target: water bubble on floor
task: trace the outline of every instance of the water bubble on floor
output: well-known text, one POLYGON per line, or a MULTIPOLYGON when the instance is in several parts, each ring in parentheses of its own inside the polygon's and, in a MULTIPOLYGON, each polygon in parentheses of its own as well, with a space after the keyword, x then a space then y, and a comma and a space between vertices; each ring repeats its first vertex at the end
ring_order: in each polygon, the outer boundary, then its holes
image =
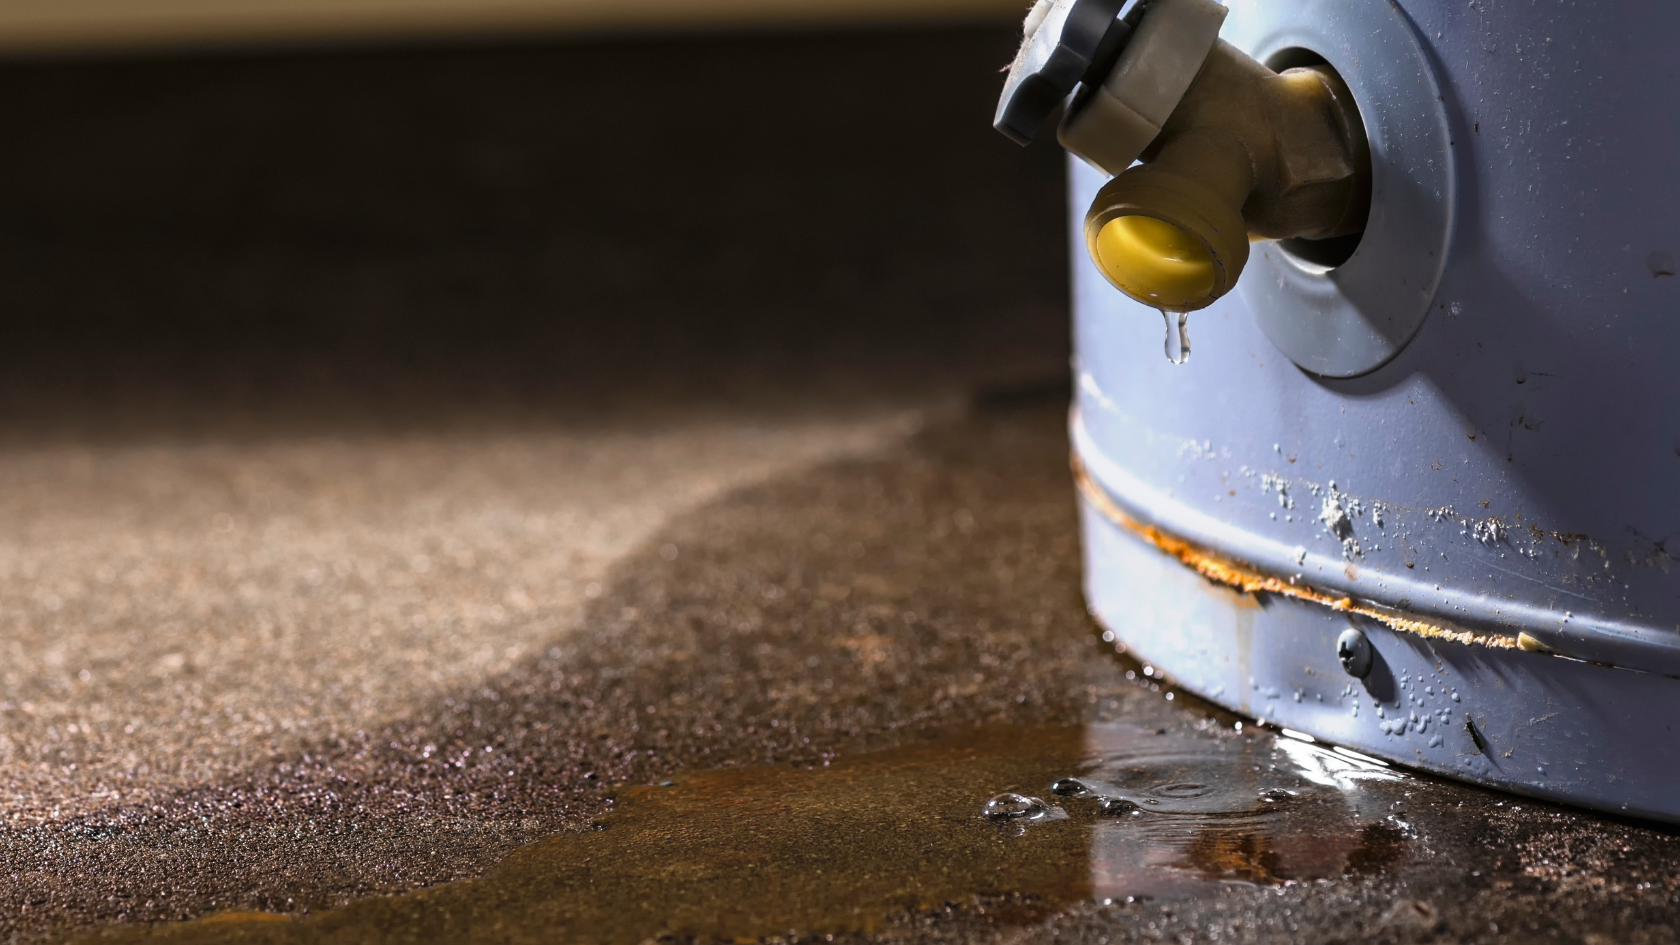
POLYGON ((1052 820, 1066 819, 1065 812, 1039 798, 1006 791, 992 797, 984 803, 981 815, 990 820, 1002 821, 1042 822, 1052 820))
POLYGON ((1139 814, 1143 811, 1137 803, 1126 798, 1105 796, 1098 799, 1098 810, 1105 815, 1117 816, 1131 814, 1139 814))
POLYGON ((1051 784, 1050 789, 1051 793, 1059 797, 1072 797, 1079 798, 1092 796, 1092 792, 1083 782, 1076 778, 1061 778, 1051 784))

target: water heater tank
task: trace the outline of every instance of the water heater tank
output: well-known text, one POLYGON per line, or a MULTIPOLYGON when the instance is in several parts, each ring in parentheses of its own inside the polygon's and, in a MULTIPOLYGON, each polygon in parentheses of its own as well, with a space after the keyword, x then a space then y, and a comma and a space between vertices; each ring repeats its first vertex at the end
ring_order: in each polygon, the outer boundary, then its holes
POLYGON ((1527 795, 1680 822, 1680 164, 1679 5, 1512 4, 1415 0, 1172 0, 1045 0, 1036 7, 999 114, 1000 128, 1023 140, 1063 102, 1062 139, 1070 150, 1078 394, 1071 424, 1082 511, 1088 604, 1117 643, 1200 696, 1244 714, 1394 762, 1527 795), (1307 105, 1294 118, 1262 90, 1237 117, 1184 117, 1217 61, 1267 88, 1314 69, 1345 112, 1307 105), (1360 168, 1360 229, 1326 236, 1345 206, 1265 231, 1255 207, 1360 168), (1111 192, 1143 171, 1177 174, 1243 213, 1240 225, 1142 189, 1120 201, 1111 192), (1215 151, 1221 123, 1265 119, 1273 130, 1236 133, 1238 185, 1192 163, 1215 151), (1157 167, 1193 129, 1211 130, 1178 169, 1157 167), (1357 141, 1334 140, 1354 120, 1357 141))

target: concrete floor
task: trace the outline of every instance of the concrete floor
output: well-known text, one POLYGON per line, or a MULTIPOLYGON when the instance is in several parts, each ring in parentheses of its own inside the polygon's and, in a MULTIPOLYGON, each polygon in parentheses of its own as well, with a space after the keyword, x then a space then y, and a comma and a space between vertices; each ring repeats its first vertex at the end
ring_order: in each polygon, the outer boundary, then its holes
MULTIPOLYGON (((1083 608, 1062 411, 1068 394, 1061 157, 1053 148, 1015 149, 987 127, 997 76, 1015 40, 1007 29, 14 65, 0 69, 0 109, 12 119, 0 183, 0 298, 10 339, 0 354, 0 870, 0 940, 27 942, 233 911, 328 915, 345 903, 483 875, 521 847, 609 823, 622 792, 705 769, 842 764, 943 732, 1126 723, 1181 738, 1272 743, 1101 652, 1083 608)), ((867 935, 1090 941, 1674 941, 1680 850, 1675 835, 1417 778, 1394 787, 1417 805, 1404 857, 1309 882, 1231 882, 1219 896, 1000 910, 992 887, 867 935)), ((214 940, 256 936, 269 925, 193 926, 214 940)), ((512 939, 480 922, 440 938, 512 939)))

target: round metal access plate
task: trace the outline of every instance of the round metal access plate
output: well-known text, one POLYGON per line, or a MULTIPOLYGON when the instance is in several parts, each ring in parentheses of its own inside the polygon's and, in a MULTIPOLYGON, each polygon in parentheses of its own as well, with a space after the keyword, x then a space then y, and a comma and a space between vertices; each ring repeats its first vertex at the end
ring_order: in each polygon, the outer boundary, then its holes
POLYGON ((1454 177, 1449 128, 1440 88, 1418 36, 1397 5, 1386 0, 1231 0, 1222 38, 1262 62, 1288 50, 1303 49, 1319 55, 1340 74, 1352 92, 1364 122, 1372 159, 1372 203, 1366 231, 1352 257, 1332 269, 1294 256, 1276 242, 1256 243, 1240 288, 1267 337, 1298 366, 1315 374, 1341 378, 1369 373, 1394 358, 1417 333, 1430 309, 1444 268, 1453 217, 1454 177))

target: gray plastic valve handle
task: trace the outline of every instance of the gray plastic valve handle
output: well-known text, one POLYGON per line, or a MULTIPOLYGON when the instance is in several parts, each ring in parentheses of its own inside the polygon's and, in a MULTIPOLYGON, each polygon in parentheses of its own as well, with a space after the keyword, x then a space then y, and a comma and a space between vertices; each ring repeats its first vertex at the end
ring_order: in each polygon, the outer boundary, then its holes
POLYGON ((1142 14, 1145 3, 1139 0, 1123 18, 1120 14, 1129 0, 1039 0, 1027 18, 1026 34, 1019 52, 1010 69, 994 120, 994 128, 1019 144, 1027 145, 1058 106, 1081 81, 1100 81, 1120 54, 1142 14))

